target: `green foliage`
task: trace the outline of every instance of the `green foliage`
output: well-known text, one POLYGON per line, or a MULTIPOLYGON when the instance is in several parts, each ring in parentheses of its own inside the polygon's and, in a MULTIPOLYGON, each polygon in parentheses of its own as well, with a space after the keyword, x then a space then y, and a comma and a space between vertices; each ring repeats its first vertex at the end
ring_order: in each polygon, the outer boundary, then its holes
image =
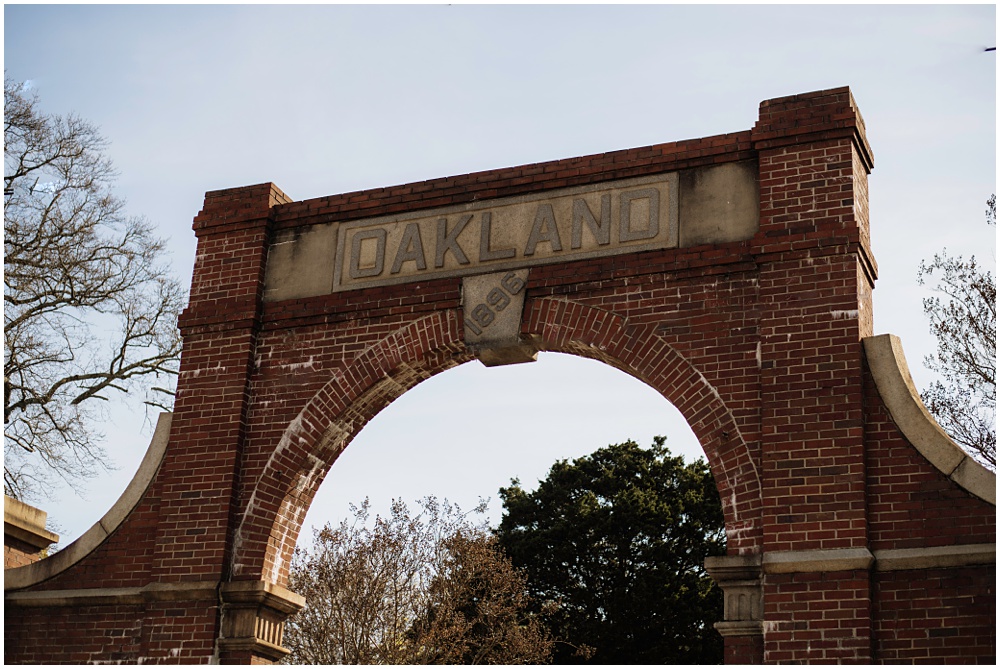
POLYGON ((715 663, 722 662, 722 640, 711 624, 722 617, 722 593, 703 569, 704 558, 725 553, 724 523, 719 496, 706 463, 701 459, 689 464, 671 455, 660 436, 648 450, 631 441, 607 447, 572 462, 558 461, 535 492, 526 492, 517 481, 499 491, 506 511, 495 534, 515 566, 527 574, 529 593, 557 642, 555 663, 633 664, 715 663))

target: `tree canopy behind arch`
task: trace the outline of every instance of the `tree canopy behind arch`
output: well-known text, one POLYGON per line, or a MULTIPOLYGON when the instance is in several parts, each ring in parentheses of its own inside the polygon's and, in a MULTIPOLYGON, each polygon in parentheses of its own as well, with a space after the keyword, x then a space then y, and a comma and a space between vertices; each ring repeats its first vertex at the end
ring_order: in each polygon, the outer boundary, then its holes
POLYGON ((690 463, 671 455, 663 437, 656 437, 651 448, 645 450, 632 441, 612 445, 571 462, 557 461, 535 492, 528 492, 516 481, 500 491, 505 511, 496 534, 515 567, 525 570, 530 595, 537 601, 538 611, 557 641, 554 662, 562 663, 589 661, 598 664, 630 664, 721 663, 723 641, 712 625, 722 617, 722 592, 703 569, 705 557, 725 553, 724 521, 719 496, 706 462, 702 458, 690 463))
MULTIPOLYGON (((552 640, 528 609, 523 576, 513 568, 483 524, 475 523, 455 505, 429 497, 421 501, 419 513, 413 514, 401 500, 394 500, 389 517, 378 517, 369 525, 369 502, 354 509, 354 518, 316 530, 313 547, 295 549, 288 585, 307 599, 306 607, 287 621, 284 644, 291 650, 285 664, 515 664, 547 662, 551 654, 552 640)), ((473 511, 482 513, 485 504, 473 511)))

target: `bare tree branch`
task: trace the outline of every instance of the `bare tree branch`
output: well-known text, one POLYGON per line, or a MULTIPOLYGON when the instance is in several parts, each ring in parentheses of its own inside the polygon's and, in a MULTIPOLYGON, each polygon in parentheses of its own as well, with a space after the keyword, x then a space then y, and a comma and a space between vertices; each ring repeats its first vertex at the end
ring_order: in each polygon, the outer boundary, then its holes
POLYGON ((418 516, 412 516, 404 503, 394 500, 390 518, 377 517, 371 527, 367 501, 336 528, 328 525, 316 532, 312 550, 296 549, 290 580, 291 587, 307 598, 306 607, 287 622, 284 643, 293 653, 284 661, 291 664, 513 664, 546 662, 551 652, 552 641, 529 612, 524 579, 510 564, 485 526, 472 524, 458 507, 427 497, 418 516))
POLYGON ((124 202, 110 192, 116 173, 105 153, 107 143, 95 126, 72 115, 64 117, 42 113, 36 96, 27 94, 18 83, 5 79, 4 274, 5 492, 16 497, 41 497, 55 476, 77 487, 99 467, 110 466, 101 447, 94 402, 135 392, 147 395, 142 404, 167 408, 172 392, 148 387, 159 379, 171 382, 176 375, 181 343, 175 320, 183 304, 183 291, 162 262, 164 247, 147 220, 126 216, 124 202))
MULTIPOLYGON (((941 379, 923 391, 922 400, 939 423, 952 437, 978 460, 994 470, 996 465, 995 403, 996 399, 996 282, 992 274, 981 270, 974 256, 966 260, 961 256, 952 257, 944 252, 935 255, 931 263, 921 263, 918 278, 920 285, 936 280, 934 290, 941 294, 924 299, 924 311, 930 320, 930 331, 937 338, 937 354, 925 357, 925 366, 941 375, 941 379)), ((986 218, 989 225, 996 225, 996 200, 994 194, 987 202, 986 218)))

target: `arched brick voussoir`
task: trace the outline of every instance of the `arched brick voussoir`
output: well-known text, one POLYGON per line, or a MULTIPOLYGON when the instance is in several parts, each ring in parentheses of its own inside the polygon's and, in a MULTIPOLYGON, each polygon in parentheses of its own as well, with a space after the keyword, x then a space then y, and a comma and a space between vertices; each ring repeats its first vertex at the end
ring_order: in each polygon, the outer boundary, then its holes
POLYGON ((621 315, 565 299, 542 298, 528 301, 521 336, 530 337, 540 350, 568 353, 602 361, 646 383, 670 401, 685 417, 705 452, 719 491, 725 516, 729 553, 734 554, 759 553, 761 536, 761 486, 757 467, 738 425, 720 393, 685 357, 655 334, 653 325, 640 326, 630 324, 621 315))
MULTIPOLYGON (((417 319, 374 344, 338 370, 288 425, 256 484, 234 535, 232 574, 234 579, 261 579, 283 585, 287 582, 288 564, 309 505, 334 461, 360 429, 385 406, 422 380, 473 358, 464 345, 458 311, 441 311, 417 319)), ((522 335, 533 340, 541 350, 567 353, 602 361, 649 384, 683 413, 706 453, 722 499, 731 553, 744 554, 759 552, 760 484, 755 466, 735 420, 716 389, 686 358, 655 335, 651 327, 632 326, 620 315, 567 300, 545 298, 528 301, 522 325, 522 335)))
POLYGON ((337 370, 330 380, 315 394, 286 428, 256 483, 235 530, 231 566, 233 580, 260 579, 284 586, 287 582, 289 562, 307 511, 317 490, 336 459, 365 424, 390 403, 416 384, 440 372, 472 359, 472 355, 464 346, 457 311, 440 311, 419 318, 375 343, 337 370))

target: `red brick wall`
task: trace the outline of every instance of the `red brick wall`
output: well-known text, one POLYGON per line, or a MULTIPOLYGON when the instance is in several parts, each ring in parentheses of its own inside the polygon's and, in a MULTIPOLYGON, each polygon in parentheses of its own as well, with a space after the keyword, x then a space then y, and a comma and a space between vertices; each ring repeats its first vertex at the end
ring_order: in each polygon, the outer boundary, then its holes
MULTIPOLYGON (((865 379, 865 425, 867 452, 868 523, 872 550, 898 549, 995 543, 995 510, 946 479, 906 441, 891 419, 869 375, 865 379)), ((996 584, 995 565, 950 569, 927 569, 875 573, 873 587, 874 631, 874 660, 886 663, 943 663, 956 661, 995 664, 996 622, 995 618, 996 584)))
MULTIPOLYGON (((422 380, 473 358, 463 344, 459 278, 341 292, 317 297, 262 303, 262 285, 269 241, 276 230, 362 218, 737 161, 756 161, 760 177, 760 231, 748 241, 646 252, 532 267, 520 331, 541 348, 603 360, 649 383, 682 411, 708 456, 725 510, 730 555, 993 542, 996 508, 972 497, 935 470, 903 439, 885 413, 866 369, 860 339, 872 333, 871 294, 876 268, 869 249, 867 179, 872 162, 861 119, 846 88, 764 102, 758 124, 750 131, 295 202, 269 184, 209 193, 195 224, 199 242, 190 306, 180 321, 185 343, 169 448, 150 491, 118 531, 85 560, 30 591, 114 588, 244 581, 286 582, 289 559, 312 497, 343 448, 380 409, 422 380)), ((917 573, 852 571, 765 575, 763 635, 727 637, 727 662, 794 661, 892 662, 913 659, 979 659, 991 656, 992 583, 976 568, 917 573)), ((150 601, 137 606, 37 608, 7 604, 7 661, 86 661, 99 657, 137 661, 259 661, 263 655, 216 645, 225 618, 216 601, 150 601), (96 642, 72 637, 52 645, 53 625, 71 614, 96 642)))
POLYGON ((878 662, 892 664, 915 663, 969 663, 996 664, 995 565, 957 569, 930 569, 877 573, 873 601, 876 617, 874 655, 878 662))
POLYGON ((9 535, 5 535, 4 540, 4 569, 12 568, 30 564, 39 560, 42 556, 42 550, 37 547, 9 535))

